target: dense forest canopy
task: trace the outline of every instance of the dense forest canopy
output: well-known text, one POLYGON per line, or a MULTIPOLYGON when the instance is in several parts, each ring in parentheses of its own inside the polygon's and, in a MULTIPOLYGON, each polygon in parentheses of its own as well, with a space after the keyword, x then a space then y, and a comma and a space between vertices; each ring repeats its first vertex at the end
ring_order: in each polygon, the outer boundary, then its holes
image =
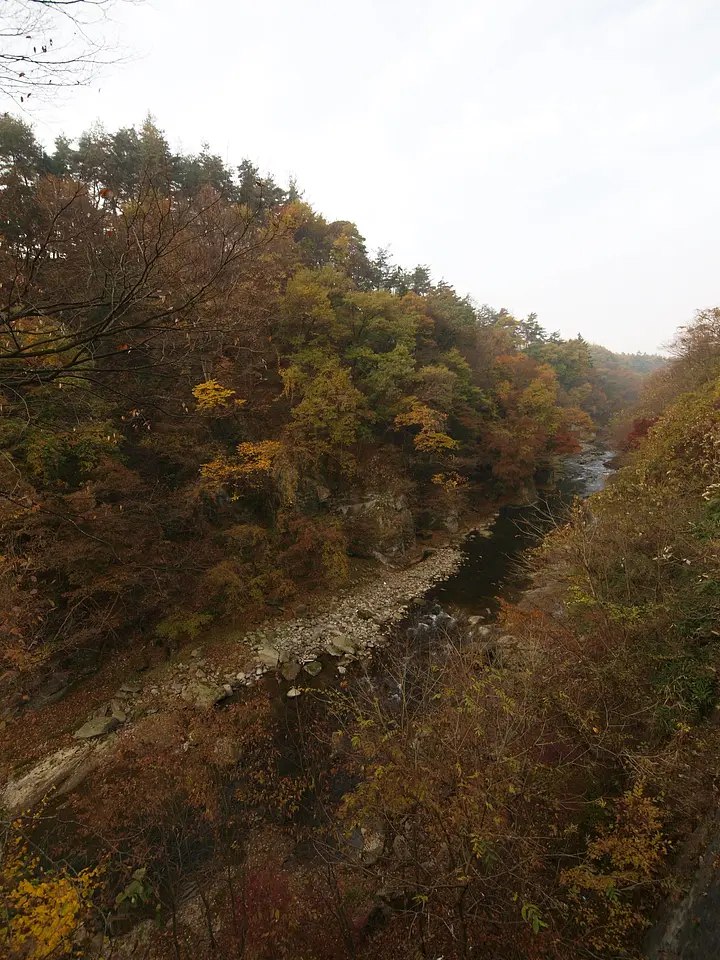
MULTIPOLYGON (((22 116, 0 112, 0 952, 10 960, 378 960, 709 960, 718 954, 720 700, 720 307, 699 310, 663 355, 622 353, 553 331, 553 317, 523 316, 463 294, 424 263, 409 268, 367 243, 359 223, 324 218, 294 181, 284 185, 246 159, 231 165, 205 143, 196 153, 173 148, 154 118, 112 131, 99 122, 77 137, 43 144, 26 118, 73 87, 90 85, 123 56, 110 34, 135 38, 139 21, 123 24, 123 7, 142 0, 4 0, 0 13, 0 93, 22 116), (598 470, 594 493, 569 498, 572 470, 598 470)), ((454 124, 447 94, 462 82, 457 128, 442 149, 498 195, 482 194, 485 247, 465 209, 454 235, 458 271, 468 250, 500 290, 550 289, 557 305, 578 303, 573 330, 584 331, 627 266, 621 244, 592 302, 572 285, 618 236, 613 206, 634 159, 642 176, 656 124, 640 135, 628 113, 622 178, 603 156, 578 174, 573 153, 598 139, 597 121, 546 151, 547 124, 525 123, 554 103, 558 115, 581 111, 594 86, 616 18, 591 17, 592 43, 582 39, 583 18, 543 16, 543 71, 536 72, 537 25, 457 11, 468 41, 503 56, 504 32, 530 57, 503 58, 509 73, 542 76, 537 103, 515 75, 500 100, 475 96, 463 73, 418 70, 445 126, 454 124), (510 129, 499 150, 478 150, 489 130, 510 129), (561 234, 582 239, 579 258, 557 241, 561 234)), ((176 77, 171 98, 189 107, 243 83, 217 83, 225 64, 247 78, 271 62, 275 94, 265 92, 261 113, 282 125, 286 82, 300 82, 292 102, 310 102, 330 56, 298 78, 295 51, 346 28, 288 8, 259 44, 249 9, 222 9, 225 39, 216 37, 216 16, 176 9, 171 24, 150 14, 139 32, 172 53, 102 96, 106 117, 162 77, 176 77), (188 87, 176 75, 190 18, 188 87), (198 67, 203 31, 216 64, 198 67)), ((668 25, 621 16, 631 75, 613 49, 616 95, 635 111, 638 65, 668 25)), ((326 181, 336 168, 322 130, 373 93, 360 72, 314 124, 326 181)), ((423 11, 409 63, 448 59, 423 11)), ((369 20, 352 42, 373 61, 392 37, 369 20)), ((439 165, 435 149, 401 161, 425 191, 439 165)), ((626 215, 627 231, 653 232, 649 186, 633 192, 639 216, 626 215)), ((350 110, 355 130, 384 129, 396 101, 366 118, 350 110)), ((403 158, 402 134, 383 143, 384 170, 403 158)), ((607 326, 632 313, 625 282, 607 326)), ((658 258, 658 244, 626 244, 634 259, 658 258)), ((676 54, 692 13, 668 27, 676 54)), ((412 82, 400 91, 403 115, 416 113, 412 82)), ((623 139, 620 101, 607 129, 623 139)), ((681 105, 684 86, 669 72, 673 98, 681 105)))
POLYGON ((1 639, 7 678, 68 649, 101 648, 133 636, 181 602, 187 582, 203 582, 195 605, 215 613, 243 602, 291 595, 298 580, 343 571, 348 536, 316 491, 357 495, 375 487, 411 492, 417 503, 456 496, 459 484, 480 476, 495 493, 527 483, 548 454, 569 451, 635 398, 642 374, 661 361, 652 357, 625 357, 544 331, 534 315, 524 319, 473 302, 420 266, 408 271, 394 264, 384 250, 372 255, 354 223, 326 221, 303 201, 295 184, 283 188, 247 161, 232 169, 206 147, 198 154, 173 153, 155 121, 110 133, 98 125, 72 143, 61 136, 48 153, 25 122, 7 114, 0 118, 0 385, 3 401, 2 435, 3 583, 14 614, 1 639))
MULTIPOLYGON (((636 957, 662 884, 672 883, 666 855, 712 804, 720 742, 709 719, 717 703, 720 311, 703 310, 679 334, 669 357, 619 354, 459 294, 424 265, 405 270, 383 250, 371 252, 355 223, 324 220, 293 183, 284 188, 247 161, 231 168, 205 146, 198 154, 174 153, 154 120, 112 133, 99 126, 46 152, 24 120, 0 117, 0 604, 0 738, 5 799, 33 784, 38 807, 8 819, 0 873, 0 942, 15 957, 132 955, 154 960, 226 956, 312 958, 499 960, 636 957), (534 552, 535 604, 502 605, 498 620, 433 613, 436 634, 423 646, 420 622, 376 656, 386 658, 353 685, 343 680, 355 648, 336 633, 333 657, 347 651, 332 689, 303 687, 306 663, 282 661, 262 644, 268 617, 313 628, 307 602, 331 606, 361 581, 413 571, 499 505, 527 503, 561 460, 596 439, 614 439, 625 464, 605 490, 574 506, 534 552), (269 655, 285 700, 264 690, 255 659, 214 691, 221 670, 200 642, 244 655, 269 655), (185 909, 191 896, 202 904, 191 923, 185 909)), ((352 607, 355 620, 380 626, 374 611, 352 607)))

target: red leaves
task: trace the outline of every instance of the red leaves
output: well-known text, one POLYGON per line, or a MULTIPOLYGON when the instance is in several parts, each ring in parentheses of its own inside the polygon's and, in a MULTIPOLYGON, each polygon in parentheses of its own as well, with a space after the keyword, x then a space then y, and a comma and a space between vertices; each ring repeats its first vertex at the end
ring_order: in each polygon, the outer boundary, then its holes
POLYGON ((655 417, 654 418, 643 417, 634 419, 632 427, 625 440, 625 449, 630 450, 637 449, 648 434, 649 430, 658 422, 659 418, 655 417))

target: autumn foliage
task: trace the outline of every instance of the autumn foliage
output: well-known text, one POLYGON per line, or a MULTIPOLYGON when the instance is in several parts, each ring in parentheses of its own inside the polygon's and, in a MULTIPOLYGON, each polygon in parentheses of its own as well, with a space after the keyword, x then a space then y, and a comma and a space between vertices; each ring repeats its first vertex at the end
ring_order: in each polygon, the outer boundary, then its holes
MULTIPOLYGON (((53 740, 24 743, 50 715, 52 737, 72 738, 71 712, 54 711, 58 677, 81 698, 124 657, 142 669, 189 643, 300 608, 301 601, 370 574, 385 519, 364 528, 357 516, 384 497, 405 522, 390 552, 394 563, 452 525, 467 507, 513 500, 632 402, 657 357, 625 357, 545 331, 537 321, 475 303, 420 266, 407 270, 368 248, 355 223, 324 220, 292 185, 285 189, 246 161, 234 170, 208 151, 174 154, 154 121, 111 133, 99 127, 46 153, 23 120, 0 116, 0 657, 0 730, 29 761, 53 740)), ((609 955, 641 931, 662 867, 669 829, 659 787, 662 764, 713 701, 713 628, 720 610, 715 587, 717 386, 712 378, 718 318, 710 313, 684 334, 673 370, 686 393, 674 392, 660 369, 636 421, 633 459, 618 483, 547 540, 569 618, 562 624, 508 609, 505 626, 519 641, 509 658, 448 639, 442 657, 390 659, 393 697, 374 696, 372 682, 301 699, 293 714, 262 688, 202 716, 190 704, 148 711, 123 730, 112 764, 94 766, 82 786, 7 824, 0 877, 0 942, 9 957, 109 956, 127 934, 136 957, 335 960, 345 957, 576 958, 583 943, 609 955), (358 835, 375 843, 375 860, 357 854, 358 835)))
POLYGON ((3 553, 0 580, 10 615, 0 633, 4 681, 14 688, 45 662, 77 663, 138 638, 167 616, 216 618, 226 604, 289 597, 309 564, 295 564, 293 538, 315 531, 309 566, 327 567, 322 540, 342 538, 332 498, 372 493, 372 472, 365 467, 378 453, 393 469, 390 486, 433 508, 438 473, 485 478, 487 499, 530 483, 537 469, 591 435, 605 385, 584 342, 546 335, 533 316, 524 321, 473 303, 420 267, 408 272, 392 264, 383 250, 371 257, 355 224, 326 222, 299 197, 245 163, 235 172, 211 154, 175 155, 151 119, 140 130, 94 131, 45 155, 25 123, 5 115, 0 123, 1 192, 0 301, 5 320, 0 332, 3 553), (246 557, 229 531, 242 526, 262 530, 252 557, 246 557), (199 580, 211 585, 209 606, 188 587, 199 580))

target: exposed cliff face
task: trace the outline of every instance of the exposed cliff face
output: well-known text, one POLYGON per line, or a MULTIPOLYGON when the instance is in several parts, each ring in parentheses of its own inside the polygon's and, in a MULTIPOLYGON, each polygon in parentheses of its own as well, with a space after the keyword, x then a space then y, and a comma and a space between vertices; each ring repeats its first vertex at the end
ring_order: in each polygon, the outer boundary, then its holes
POLYGON ((406 496, 399 494, 370 492, 361 500, 342 502, 334 506, 334 511, 341 517, 348 538, 350 551, 357 556, 383 560, 400 558, 415 544, 415 521, 406 496))
POLYGON ((668 901, 661 907, 645 940, 643 952, 649 960, 715 960, 720 954, 720 883, 717 867, 720 850, 720 811, 715 810, 697 829, 685 845, 680 855, 680 870, 684 864, 686 874, 695 867, 694 875, 687 878, 684 892, 668 901))

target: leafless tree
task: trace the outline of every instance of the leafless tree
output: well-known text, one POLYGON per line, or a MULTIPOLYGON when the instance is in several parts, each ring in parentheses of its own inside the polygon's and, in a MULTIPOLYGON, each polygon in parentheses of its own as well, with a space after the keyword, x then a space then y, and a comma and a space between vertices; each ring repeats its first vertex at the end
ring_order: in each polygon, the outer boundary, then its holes
POLYGON ((3 0, 0 9, 0 92, 18 103, 29 103, 31 97, 43 97, 57 89, 84 85, 92 81, 103 66, 118 60, 120 52, 107 38, 108 13, 118 0, 3 0))
MULTIPOLYGON (((172 351, 190 349, 201 331, 217 324, 217 313, 249 263, 276 232, 275 225, 261 222, 260 211, 228 204, 210 188, 194 198, 175 197, 146 182, 133 201, 118 209, 101 198, 94 198, 84 185, 51 177, 38 182, 31 211, 13 216, 12 204, 3 219, 29 224, 12 243, 8 237, 0 247, 0 367, 4 386, 16 389, 72 377, 85 378, 167 362, 172 351)), ((2 200, 10 202, 10 190, 2 200)))

